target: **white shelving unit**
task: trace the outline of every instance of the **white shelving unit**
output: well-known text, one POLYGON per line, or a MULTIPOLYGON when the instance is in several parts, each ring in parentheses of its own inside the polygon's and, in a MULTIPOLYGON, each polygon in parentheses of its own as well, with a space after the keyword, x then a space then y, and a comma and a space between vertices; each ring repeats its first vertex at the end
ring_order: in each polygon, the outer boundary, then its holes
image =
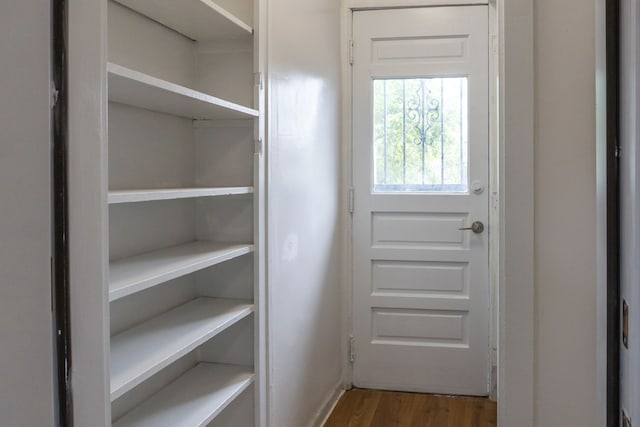
POLYGON ((253 382, 255 376, 251 371, 245 368, 229 365, 201 363, 187 372, 165 389, 158 393, 115 423, 113 427, 180 427, 205 426, 218 415, 221 411, 253 382))
POLYGON ((254 427, 263 423, 261 306, 263 203, 263 160, 255 144, 264 135, 264 95, 256 77, 262 70, 259 35, 262 0, 108 0, 108 59, 106 71, 108 90, 108 212, 109 269, 108 292, 111 328, 109 377, 112 427, 172 426, 187 427, 230 422, 236 427, 254 427))

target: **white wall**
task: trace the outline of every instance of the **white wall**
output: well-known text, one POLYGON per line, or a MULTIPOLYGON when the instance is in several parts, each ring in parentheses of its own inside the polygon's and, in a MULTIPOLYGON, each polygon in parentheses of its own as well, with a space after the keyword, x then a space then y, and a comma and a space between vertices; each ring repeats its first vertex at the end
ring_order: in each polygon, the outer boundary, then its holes
POLYGON ((595 169, 595 34, 594 2, 581 0, 536 0, 535 5, 535 101, 536 105, 535 150, 535 425, 542 427, 561 426, 596 426, 596 296, 595 169))
POLYGON ((54 394, 50 268, 51 242, 50 178, 51 168, 49 85, 50 31, 50 2, 27 2, 20 0, 4 0, 0 4, 0 245, 0 423, 3 427, 54 426, 54 394))
POLYGON ((269 171, 268 229, 269 253, 268 270, 271 368, 270 375, 270 425, 274 427, 299 427, 308 425, 341 384, 341 345, 343 337, 341 326, 340 247, 340 141, 339 137, 340 89, 339 0, 269 0, 268 21, 268 167, 269 171))

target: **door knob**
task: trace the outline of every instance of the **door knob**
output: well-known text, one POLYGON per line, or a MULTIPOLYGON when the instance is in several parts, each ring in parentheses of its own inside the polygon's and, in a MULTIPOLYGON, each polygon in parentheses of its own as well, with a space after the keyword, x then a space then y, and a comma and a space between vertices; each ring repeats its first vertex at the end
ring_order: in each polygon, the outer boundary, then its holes
POLYGON ((477 234, 483 233, 484 229, 484 224, 480 221, 476 221, 472 223, 471 227, 459 228, 459 230, 470 230, 477 234))

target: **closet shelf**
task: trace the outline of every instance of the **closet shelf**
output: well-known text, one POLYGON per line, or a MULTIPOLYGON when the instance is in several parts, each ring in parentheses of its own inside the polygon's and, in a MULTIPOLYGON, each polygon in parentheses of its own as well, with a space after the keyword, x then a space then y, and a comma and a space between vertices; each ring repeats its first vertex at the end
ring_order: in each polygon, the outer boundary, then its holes
POLYGON ((212 0, 116 0, 117 2, 162 24, 194 40, 200 41, 235 38, 247 38, 253 34, 253 28, 236 16, 212 0))
POLYGON ((110 263, 109 274, 109 301, 113 301, 184 275, 191 273, 254 251, 254 246, 250 244, 224 244, 205 241, 197 241, 186 244, 163 249, 136 256, 115 261, 110 263))
POLYGON ((207 341, 217 334, 253 312, 253 305, 248 301, 202 297, 189 302, 119 334, 111 338, 111 400, 113 401, 161 370, 207 341))
POLYGON ((107 63, 109 100, 153 111, 195 119, 244 119, 258 117, 259 111, 237 104, 160 79, 113 63, 107 63))
POLYGON ((174 188, 152 189, 121 190, 109 191, 108 200, 108 204, 130 203, 151 201, 170 200, 192 198, 221 196, 250 194, 254 192, 253 187, 195 187, 193 188, 174 188))
POLYGON ((168 386, 117 421, 112 427, 186 427, 205 426, 210 422, 231 402, 247 388, 254 380, 254 375, 249 368, 232 365, 225 365, 206 363, 200 363, 188 371, 168 386))

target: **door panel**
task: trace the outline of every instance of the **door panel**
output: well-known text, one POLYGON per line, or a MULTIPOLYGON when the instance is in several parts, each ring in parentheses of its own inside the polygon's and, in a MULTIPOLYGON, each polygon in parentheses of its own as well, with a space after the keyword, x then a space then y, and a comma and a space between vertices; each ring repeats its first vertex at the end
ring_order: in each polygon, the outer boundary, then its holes
POLYGON ((434 296, 440 293, 455 294, 461 296, 468 296, 468 263, 445 262, 409 261, 387 261, 373 260, 372 265, 372 296, 390 296, 408 294, 425 297, 434 296))
POLYGON ((444 393, 486 395, 489 341, 488 254, 488 229, 478 234, 466 229, 476 220, 488 224, 488 193, 485 189, 488 181, 488 10, 485 6, 365 11, 354 12, 353 118, 355 207, 353 220, 354 268, 354 333, 355 343, 354 384, 361 387, 444 393))

